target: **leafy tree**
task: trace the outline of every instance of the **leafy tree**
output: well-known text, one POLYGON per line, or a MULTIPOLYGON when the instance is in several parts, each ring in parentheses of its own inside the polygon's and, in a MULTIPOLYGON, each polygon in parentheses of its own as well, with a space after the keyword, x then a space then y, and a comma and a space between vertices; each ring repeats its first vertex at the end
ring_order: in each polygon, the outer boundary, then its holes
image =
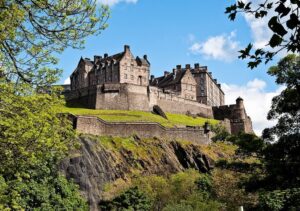
POLYGON ((216 133, 215 134, 212 138, 213 141, 225 141, 230 135, 230 133, 228 131, 223 125, 217 124, 218 125, 213 125, 212 128, 212 132, 216 133))
POLYGON ((250 61, 248 65, 251 69, 256 67, 263 61, 268 62, 277 54, 281 51, 284 50, 295 53, 300 53, 300 0, 263 0, 261 4, 254 6, 251 1, 240 0, 234 4, 226 8, 225 14, 228 14, 229 19, 233 21, 238 13, 243 13, 249 15, 253 15, 257 19, 265 18, 269 14, 275 13, 275 15, 269 18, 268 26, 273 33, 268 43, 271 50, 260 48, 253 50, 253 44, 250 43, 245 49, 240 51, 240 55, 239 58, 245 59, 249 57, 250 61))
POLYGON ((127 190, 123 193, 112 200, 111 201, 101 202, 99 207, 103 210, 116 210, 141 211, 145 211, 150 210, 151 204, 151 202, 147 196, 136 187, 132 187, 127 190))
POLYGON ((279 95, 273 98, 271 109, 268 114, 268 119, 277 119, 278 121, 274 127, 265 129, 263 132, 263 137, 270 142, 274 144, 269 145, 265 151, 265 157, 267 165, 267 170, 271 177, 275 180, 273 185, 291 187, 300 187, 300 157, 299 153, 300 149, 300 56, 293 55, 289 55, 278 62, 278 65, 270 68, 268 73, 276 77, 276 83, 287 86, 279 95), (274 142, 277 137, 277 141, 274 143, 274 142))
POLYGON ((61 53, 66 47, 82 48, 84 42, 84 38, 89 35, 99 33, 107 27, 106 22, 109 15, 107 6, 98 7, 96 0, 1 0, 0 3, 0 64, 0 75, 4 76, 7 80, 21 81, 40 85, 48 85, 56 81, 58 78, 59 69, 52 67, 58 62, 52 53, 61 53))
POLYGON ((58 115, 57 107, 63 103, 63 99, 54 91, 50 94, 39 94, 27 84, 22 84, 16 87, 14 83, 4 82, 4 79, 0 79, 0 158, 0 206, 1 210, 25 210, 39 209, 48 210, 52 209, 61 210, 71 210, 79 208, 86 210, 86 204, 79 194, 77 187, 67 181, 63 176, 58 173, 58 165, 61 159, 65 157, 70 149, 76 145, 74 141, 74 133, 70 123, 64 115, 58 115))
POLYGON ((237 151, 238 154, 248 156, 252 156, 257 155, 255 156, 261 157, 262 152, 265 147, 265 142, 260 138, 255 135, 255 134, 240 133, 237 135, 233 135, 229 136, 226 140, 230 142, 231 142, 239 147, 237 151))

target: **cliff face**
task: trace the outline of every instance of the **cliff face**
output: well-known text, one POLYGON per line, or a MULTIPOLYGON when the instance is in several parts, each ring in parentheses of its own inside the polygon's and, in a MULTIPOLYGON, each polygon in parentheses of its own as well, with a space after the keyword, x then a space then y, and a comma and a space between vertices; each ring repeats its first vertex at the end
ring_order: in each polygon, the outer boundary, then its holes
POLYGON ((113 137, 98 137, 87 135, 82 135, 78 138, 81 145, 80 149, 72 153, 72 156, 64 160, 61 166, 62 171, 66 174, 67 177, 72 179, 79 185, 82 192, 90 204, 92 210, 97 210, 97 206, 106 183, 112 182, 120 178, 126 180, 134 173, 145 175, 155 174, 160 175, 167 175, 181 171, 188 168, 193 168, 205 173, 210 170, 212 161, 203 154, 198 146, 186 142, 168 141, 156 139, 144 139, 142 140, 137 137, 132 137, 124 139, 113 137))

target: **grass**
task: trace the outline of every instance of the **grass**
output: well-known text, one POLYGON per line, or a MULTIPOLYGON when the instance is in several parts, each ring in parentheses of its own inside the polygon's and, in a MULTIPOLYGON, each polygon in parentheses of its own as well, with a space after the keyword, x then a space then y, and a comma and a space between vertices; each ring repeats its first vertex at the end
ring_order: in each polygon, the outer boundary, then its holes
POLYGON ((154 114, 150 112, 138 111, 116 110, 99 110, 83 108, 71 107, 64 106, 60 108, 60 112, 66 112, 71 113, 75 115, 79 115, 96 116, 106 121, 111 122, 156 122, 166 127, 173 127, 196 126, 201 126, 205 124, 203 123, 208 122, 213 125, 218 123, 218 120, 210 119, 199 117, 194 118, 186 115, 180 114, 176 114, 166 113, 168 119, 165 119, 158 115, 154 114))

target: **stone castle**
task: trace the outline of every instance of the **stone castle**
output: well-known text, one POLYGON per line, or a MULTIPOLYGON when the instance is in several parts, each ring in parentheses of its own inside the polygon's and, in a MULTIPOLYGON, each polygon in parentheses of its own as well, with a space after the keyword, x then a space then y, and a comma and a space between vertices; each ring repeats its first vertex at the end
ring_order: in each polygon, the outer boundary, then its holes
POLYGON ((252 133, 252 125, 250 117, 247 116, 243 103, 243 99, 238 98, 235 105, 224 105, 224 93, 221 88, 216 79, 213 79, 212 74, 206 66, 200 66, 199 64, 182 66, 178 65, 170 72, 165 71, 163 76, 157 78, 150 74, 150 63, 146 55, 142 57, 134 57, 129 46, 125 45, 123 52, 114 55, 94 56, 93 60, 86 58, 81 58, 76 68, 70 77, 71 82, 70 91, 66 93, 66 101, 73 103, 79 103, 89 108, 96 109, 131 110, 152 111, 155 105, 159 106, 165 112, 185 114, 189 113, 194 115, 221 120, 231 133, 235 134, 241 131, 252 133))

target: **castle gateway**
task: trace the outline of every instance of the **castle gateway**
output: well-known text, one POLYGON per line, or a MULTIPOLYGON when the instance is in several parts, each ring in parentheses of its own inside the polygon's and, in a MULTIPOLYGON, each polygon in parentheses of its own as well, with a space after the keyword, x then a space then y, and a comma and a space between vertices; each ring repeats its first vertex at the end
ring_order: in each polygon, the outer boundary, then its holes
POLYGON ((170 72, 165 71, 163 76, 155 78, 152 74, 150 77, 150 63, 146 55, 142 57, 134 57, 130 50, 129 46, 125 45, 123 52, 114 55, 94 56, 93 60, 81 58, 76 68, 70 77, 71 83, 70 91, 66 95, 66 101, 74 103, 79 103, 89 108, 94 109, 131 110, 152 111, 154 105, 158 105, 165 112, 185 114, 187 113, 196 114, 203 117, 225 120, 228 128, 232 133, 236 133, 240 131, 249 132, 253 132, 251 120, 247 115, 241 98, 238 98, 236 104, 228 106, 224 105, 224 93, 221 88, 221 86, 208 70, 206 66, 200 66, 198 63, 193 66, 189 65, 182 66, 178 65, 170 72))

